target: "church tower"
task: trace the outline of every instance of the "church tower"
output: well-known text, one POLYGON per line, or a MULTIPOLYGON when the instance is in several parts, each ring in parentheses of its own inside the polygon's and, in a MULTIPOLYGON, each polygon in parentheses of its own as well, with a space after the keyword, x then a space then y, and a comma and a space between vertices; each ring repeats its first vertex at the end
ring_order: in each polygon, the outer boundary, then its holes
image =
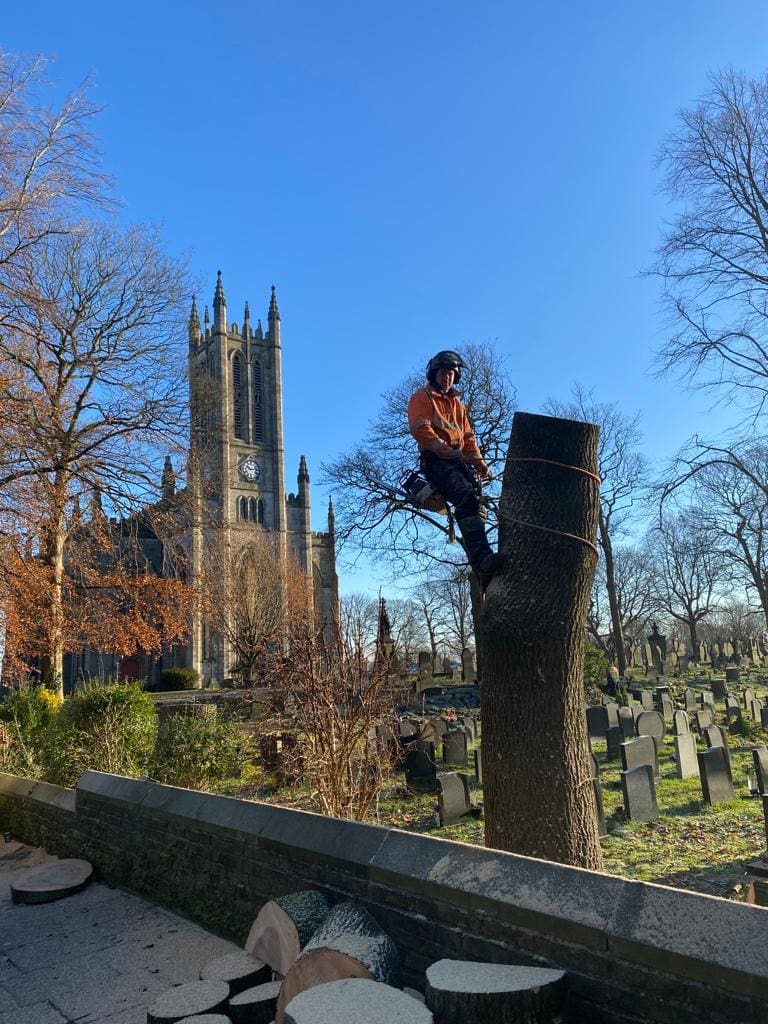
MULTIPOLYGON (((300 457, 296 493, 285 494, 281 326, 276 290, 272 285, 265 332, 259 319, 254 330, 251 325, 249 303, 245 303, 242 325, 229 321, 222 276, 219 270, 214 293, 212 326, 206 306, 202 329, 194 298, 189 320, 190 438, 190 486, 196 491, 203 522, 211 525, 192 530, 192 571, 199 573, 205 557, 205 548, 215 529, 233 546, 245 546, 258 530, 275 533, 281 558, 294 557, 313 584, 310 588, 316 621, 325 623, 337 621, 338 587, 333 539, 326 533, 313 533, 311 529, 310 477, 305 456, 300 457)), ((189 663, 202 672, 202 662, 215 663, 219 679, 231 673, 231 654, 200 626, 195 632, 189 663)))

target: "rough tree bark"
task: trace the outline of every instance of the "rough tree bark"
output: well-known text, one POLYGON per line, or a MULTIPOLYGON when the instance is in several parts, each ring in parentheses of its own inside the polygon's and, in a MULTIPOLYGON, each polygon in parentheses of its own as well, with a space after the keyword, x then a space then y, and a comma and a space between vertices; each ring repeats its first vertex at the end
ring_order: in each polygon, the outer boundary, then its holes
POLYGON ((490 583, 483 609, 480 635, 483 654, 482 708, 485 822, 487 846, 600 871, 602 862, 588 762, 588 746, 584 710, 583 665, 586 616, 598 552, 593 548, 598 519, 599 493, 597 474, 597 425, 517 412, 514 418, 500 504, 500 549, 507 557, 507 569, 490 583), (525 524, 547 527, 549 532, 525 524))

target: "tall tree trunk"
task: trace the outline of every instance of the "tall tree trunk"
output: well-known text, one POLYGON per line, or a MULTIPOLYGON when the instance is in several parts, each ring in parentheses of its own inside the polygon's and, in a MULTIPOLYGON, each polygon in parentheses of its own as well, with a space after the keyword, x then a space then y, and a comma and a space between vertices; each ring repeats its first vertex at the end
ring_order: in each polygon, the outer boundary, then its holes
POLYGON ((697 626, 697 620, 693 614, 689 613, 687 622, 688 626, 691 645, 691 655, 694 661, 698 661, 698 649, 697 626))
POLYGON ((618 670, 621 677, 625 677, 627 665, 620 610, 615 577, 615 566, 610 535, 603 516, 599 515, 598 524, 600 543, 604 557, 606 580, 606 588, 609 602, 614 648, 618 670))
POLYGON ((43 683, 63 698, 64 615, 63 600, 64 554, 65 531, 62 523, 57 522, 55 518, 50 525, 42 557, 42 563, 51 569, 50 587, 47 598, 49 611, 48 650, 41 659, 41 676, 43 683))
POLYGON ((597 480, 574 469, 532 460, 547 460, 597 473, 597 425, 518 412, 514 418, 500 505, 500 549, 507 558, 506 569, 491 582, 484 603, 480 636, 483 659, 482 713, 486 845, 522 854, 599 870, 602 866, 588 756, 583 679, 585 624, 598 552, 592 547, 597 527, 599 497, 597 480), (526 524, 545 526, 551 533, 526 524))

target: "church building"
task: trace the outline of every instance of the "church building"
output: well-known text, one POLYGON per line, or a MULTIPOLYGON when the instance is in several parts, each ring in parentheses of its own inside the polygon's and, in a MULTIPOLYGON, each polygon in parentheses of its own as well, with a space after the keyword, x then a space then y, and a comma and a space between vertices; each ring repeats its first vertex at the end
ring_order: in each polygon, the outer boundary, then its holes
MULTIPOLYGON (((273 536, 279 558, 293 557, 308 578, 308 599, 318 628, 331 629, 339 620, 333 508, 329 503, 326 532, 312 531, 310 481, 305 455, 300 458, 294 491, 286 494, 284 460, 281 319, 274 285, 271 292, 266 332, 260 319, 252 328, 248 301, 245 305, 242 324, 229 321, 222 277, 219 270, 214 294, 212 322, 206 306, 202 325, 194 297, 188 322, 190 402, 190 441, 186 489, 177 494, 172 463, 166 458, 158 509, 177 510, 179 529, 175 536, 160 538, 151 524, 158 519, 150 508, 140 519, 140 543, 151 568, 160 573, 183 571, 188 581, 211 587, 211 573, 228 571, 213 546, 224 543, 230 551, 244 548, 265 531, 273 536)), ((113 659, 99 652, 86 651, 66 657, 65 690, 74 689, 78 676, 117 674, 156 681, 162 668, 187 667, 197 670, 204 686, 210 679, 222 680, 235 674, 235 656, 226 640, 196 615, 190 641, 156 658, 140 651, 133 658, 113 659)))

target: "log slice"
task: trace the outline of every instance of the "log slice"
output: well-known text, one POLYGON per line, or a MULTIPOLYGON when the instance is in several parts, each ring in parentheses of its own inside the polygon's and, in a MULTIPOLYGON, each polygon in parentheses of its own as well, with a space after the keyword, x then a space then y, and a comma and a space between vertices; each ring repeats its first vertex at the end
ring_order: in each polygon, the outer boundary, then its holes
POLYGON ((322 924, 331 909, 330 904, 322 893, 312 890, 305 890, 268 901, 260 910, 251 928, 244 947, 247 952, 268 964, 278 974, 285 975, 298 957, 302 949, 322 924))
POLYGON ((343 979, 316 986, 297 995, 285 1008, 284 1024, 364 1024, 433 1024, 433 1015, 425 1006, 402 991, 381 983, 362 979, 343 979))
POLYGON ((208 963, 200 970, 200 979, 206 981, 217 980, 226 982, 229 987, 229 995, 233 996, 245 990, 264 983, 271 980, 271 972, 269 966, 262 961, 255 958, 245 951, 240 951, 219 957, 208 963))
POLYGON ((147 1024, 176 1024, 189 1016, 212 1014, 225 1011, 229 995, 229 987, 225 981, 196 981, 172 988, 161 995, 157 999, 147 1011, 147 1024))
POLYGON ((556 1024, 564 1008, 565 987, 564 983, 565 971, 523 966, 468 962, 444 959, 430 966, 426 973, 426 1004, 441 1024, 531 1024, 556 1024))
POLYGON ((401 989, 402 985, 399 955, 395 944, 365 909, 351 902, 344 902, 335 906, 284 978, 277 1004, 276 1024, 282 1024, 285 1006, 301 992, 326 982, 354 978, 379 982, 401 989))
POLYGON ((281 981, 275 981, 250 988, 232 997, 229 1002, 229 1013, 233 1024, 271 1024, 275 1016, 277 1001, 281 986, 281 981))

